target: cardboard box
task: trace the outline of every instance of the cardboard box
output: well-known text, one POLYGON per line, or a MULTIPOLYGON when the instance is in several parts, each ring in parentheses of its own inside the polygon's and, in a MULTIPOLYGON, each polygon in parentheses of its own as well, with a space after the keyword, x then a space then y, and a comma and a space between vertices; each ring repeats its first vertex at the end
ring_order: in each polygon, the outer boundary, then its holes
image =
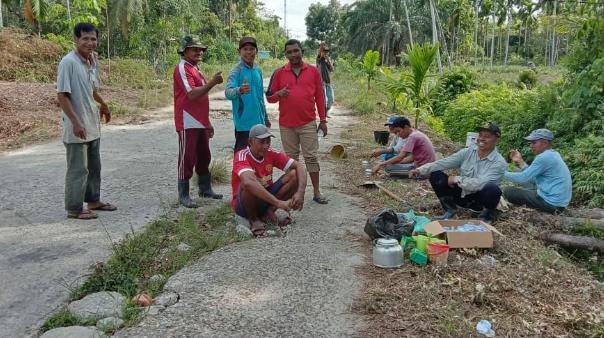
POLYGON ((442 235, 447 241, 450 248, 489 248, 493 247, 493 232, 503 236, 496 228, 482 221, 469 219, 470 220, 448 220, 432 221, 424 226, 425 231, 430 233, 434 236, 437 237, 442 235), (457 227, 464 224, 474 224, 483 226, 488 230, 481 232, 446 232, 442 227, 457 227))

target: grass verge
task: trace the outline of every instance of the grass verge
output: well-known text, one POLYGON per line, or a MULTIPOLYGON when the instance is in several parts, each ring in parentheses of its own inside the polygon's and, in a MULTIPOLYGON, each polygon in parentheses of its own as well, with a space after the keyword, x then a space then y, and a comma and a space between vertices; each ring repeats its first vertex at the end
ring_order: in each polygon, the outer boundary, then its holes
MULTIPOLYGON (((202 214, 201 209, 181 211, 176 217, 164 216, 152 222, 141 232, 128 234, 120 242, 113 245, 113 254, 106 263, 98 263, 91 267, 91 273, 80 287, 72 291, 70 301, 80 299, 89 294, 102 291, 113 291, 118 292, 130 299, 140 292, 147 291, 154 297, 161 293, 166 280, 185 266, 202 256, 225 245, 246 239, 234 231, 231 221, 233 217, 229 203, 221 203, 219 206, 202 214), (164 281, 154 283, 150 278, 155 275, 161 275, 165 277, 164 281), (183 243, 189 246, 190 250, 179 250, 178 246, 183 243)), ((45 331, 58 327, 76 325, 94 325, 94 323, 83 322, 73 316, 64 308, 46 321, 41 329, 45 331)), ((125 326, 132 325, 140 320, 140 308, 128 301, 125 311, 125 326)))

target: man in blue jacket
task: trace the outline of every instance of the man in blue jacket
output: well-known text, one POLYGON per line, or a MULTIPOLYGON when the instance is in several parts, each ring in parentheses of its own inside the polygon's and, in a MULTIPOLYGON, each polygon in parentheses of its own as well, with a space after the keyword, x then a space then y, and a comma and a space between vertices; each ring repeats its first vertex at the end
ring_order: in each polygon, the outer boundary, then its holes
POLYGON ((226 85, 225 94, 226 98, 232 101, 232 109, 235 134, 235 140, 234 153, 248 146, 248 137, 250 128, 257 124, 264 124, 270 128, 271 124, 267 115, 264 101, 263 78, 261 70, 254 61, 257 54, 257 44, 255 39, 251 37, 242 37, 239 42, 239 53, 241 57, 241 61, 230 71, 226 85))
POLYGON ((504 178, 515 183, 536 186, 536 189, 525 189, 513 187, 506 187, 503 192, 504 197, 511 203, 519 205, 526 205, 527 207, 550 213, 562 212, 568 205, 572 196, 572 181, 569 169, 558 152, 552 149, 553 133, 547 129, 538 129, 533 131, 525 139, 530 142, 530 147, 535 157, 531 165, 527 165, 518 150, 512 150, 511 158, 522 171, 518 172, 506 172, 504 178))

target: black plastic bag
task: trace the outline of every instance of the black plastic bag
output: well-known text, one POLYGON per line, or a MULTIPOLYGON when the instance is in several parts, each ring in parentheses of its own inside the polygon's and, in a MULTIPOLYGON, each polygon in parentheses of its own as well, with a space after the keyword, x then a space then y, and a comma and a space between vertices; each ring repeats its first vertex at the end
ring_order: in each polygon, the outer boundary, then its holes
POLYGON ((364 228, 365 233, 367 233, 371 239, 382 238, 401 240, 402 236, 411 236, 415 221, 405 219, 403 214, 398 215, 391 209, 385 209, 377 214, 369 217, 364 228))

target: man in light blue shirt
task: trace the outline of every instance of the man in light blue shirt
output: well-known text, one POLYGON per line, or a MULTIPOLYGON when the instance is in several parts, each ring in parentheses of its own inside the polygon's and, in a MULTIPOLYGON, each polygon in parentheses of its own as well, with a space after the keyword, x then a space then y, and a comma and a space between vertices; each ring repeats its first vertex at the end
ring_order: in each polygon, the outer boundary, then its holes
POLYGON ((254 61, 257 53, 257 44, 255 39, 251 37, 242 37, 239 42, 239 52, 242 60, 231 70, 226 84, 225 93, 226 98, 232 101, 232 109, 236 140, 234 148, 234 153, 248 146, 248 136, 250 128, 257 124, 264 124, 270 128, 271 124, 268 118, 266 111, 264 99, 263 80, 262 72, 258 66, 254 61))
POLYGON ((512 150, 511 159, 523 170, 519 172, 506 172, 504 178, 519 184, 535 185, 536 189, 525 189, 513 187, 506 187, 503 192, 504 197, 513 204, 522 205, 542 211, 550 213, 562 212, 568 205, 572 196, 572 181, 569 169, 558 152, 552 149, 553 133, 547 129, 538 129, 533 131, 525 139, 530 142, 530 148, 536 157, 530 166, 526 164, 518 150, 512 150))

